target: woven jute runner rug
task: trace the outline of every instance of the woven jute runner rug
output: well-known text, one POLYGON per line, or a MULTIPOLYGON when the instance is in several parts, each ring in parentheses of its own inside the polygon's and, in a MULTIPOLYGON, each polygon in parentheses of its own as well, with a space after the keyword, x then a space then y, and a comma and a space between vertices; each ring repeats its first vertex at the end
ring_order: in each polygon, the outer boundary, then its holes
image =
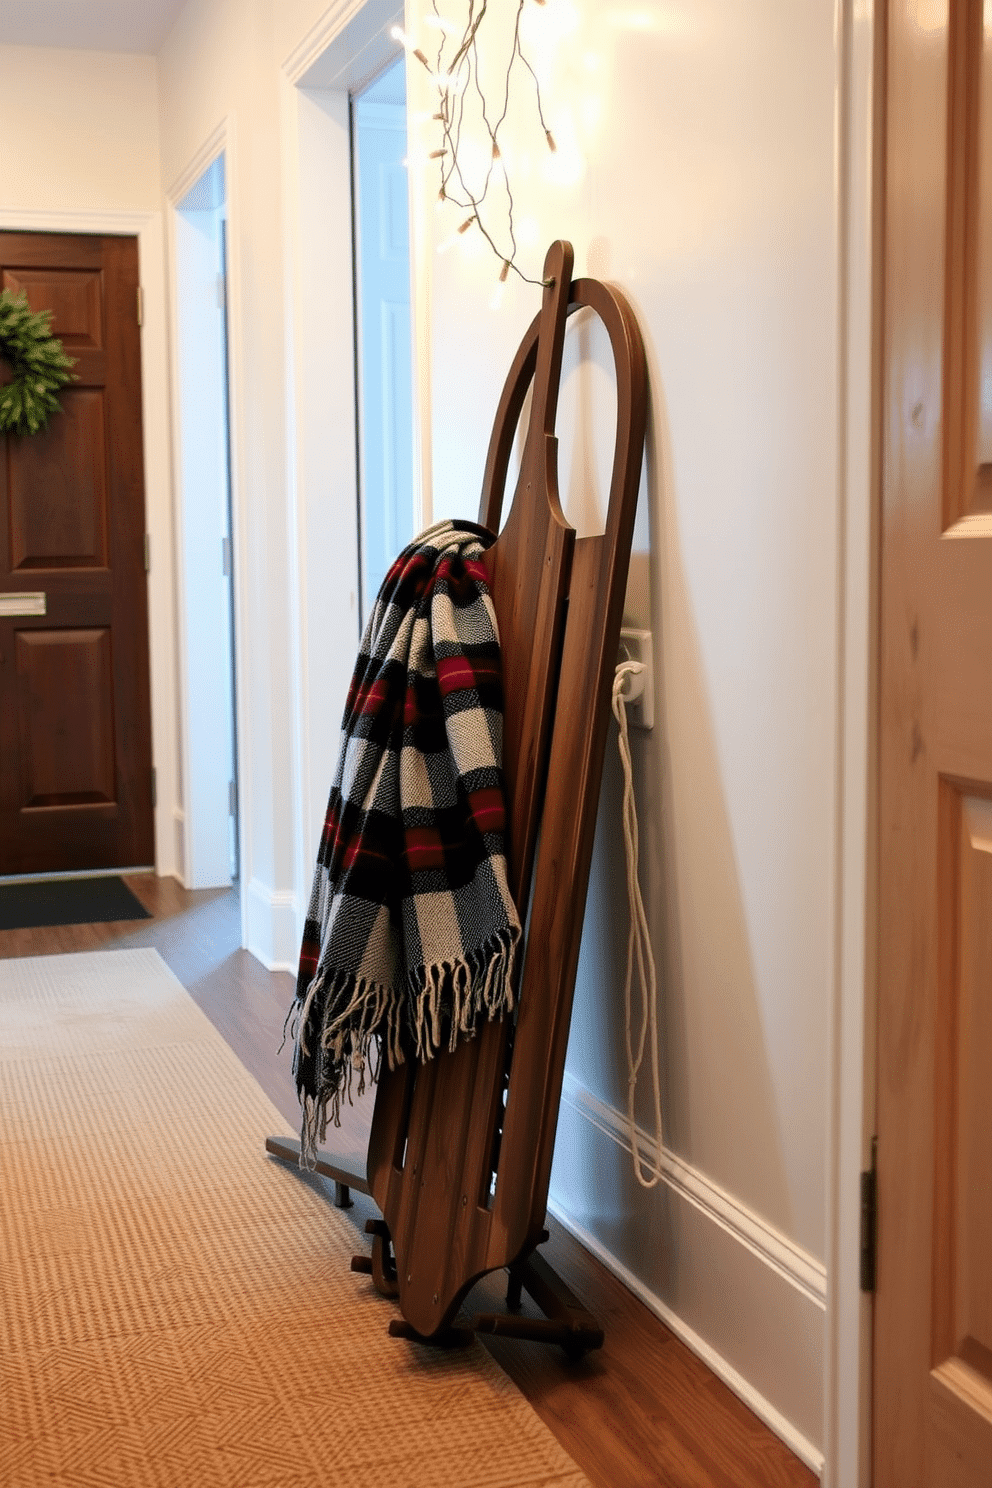
POLYGON ((286 1124, 154 950, 128 950, 0 962, 0 1483, 9 1488, 50 1484, 216 1488, 277 1484, 377 1488, 411 1485, 581 1488, 587 1481, 482 1346, 448 1354, 388 1337, 392 1307, 348 1268, 355 1234, 321 1191, 263 1154, 264 1137, 286 1124))

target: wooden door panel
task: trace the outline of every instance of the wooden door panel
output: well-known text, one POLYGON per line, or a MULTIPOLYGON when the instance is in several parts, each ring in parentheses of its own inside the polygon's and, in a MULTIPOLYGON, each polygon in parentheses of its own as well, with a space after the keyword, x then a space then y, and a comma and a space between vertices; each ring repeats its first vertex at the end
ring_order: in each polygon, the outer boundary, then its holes
POLYGON ((22 809, 114 804, 116 793, 115 782, 113 684, 109 628, 86 630, 24 630, 17 633, 15 643, 21 737, 22 809))
POLYGON ((986 1374, 988 1413, 992 1420, 992 1375, 987 1370, 992 1357, 992 1196, 992 998, 988 989, 992 988, 992 799, 955 792, 958 821, 955 1005, 955 1057, 952 1067, 956 1091, 955 1202, 950 1210, 954 1248, 953 1313, 949 1341, 972 1365, 986 1374))
POLYGON ((61 408, 40 435, 0 437, 0 593, 43 592, 45 614, 29 620, 0 617, 0 874, 146 865, 154 861, 141 400, 137 246, 134 238, 0 232, 0 284, 26 292, 33 310, 53 310, 52 328, 76 359, 73 383, 62 393, 61 408))
POLYGON ((931 547, 924 570, 920 571, 917 582, 927 587, 927 610, 931 614, 927 651, 928 681, 932 691, 929 701, 933 744, 940 752, 941 770, 951 778, 977 780, 992 777, 992 711, 989 707, 989 691, 992 674, 992 627, 989 623, 988 608, 992 546, 973 523, 943 534, 931 547), (941 610, 951 604, 954 611, 946 617, 941 610))
POLYGON ((62 411, 39 436, 8 441, 8 484, 11 569, 108 568, 108 485, 105 396, 102 388, 71 387, 62 396, 62 411))
POLYGON ((74 355, 81 349, 103 349, 103 333, 102 274, 90 269, 21 268, 3 270, 0 287, 16 294, 25 293, 32 312, 49 311, 52 315, 51 330, 63 343, 70 354, 74 355))
POLYGON ((985 1382, 961 1360, 952 1360, 932 1371, 927 1417, 928 1430, 925 1467, 926 1481, 942 1488, 973 1488, 974 1484, 988 1485, 992 1471, 992 1420, 987 1415, 988 1390, 985 1382))
POLYGON ((944 529, 966 529, 978 520, 978 531, 992 530, 992 230, 992 47, 986 44, 983 5, 976 0, 959 0, 948 14, 946 223, 944 361, 945 478, 942 504, 944 529))
POLYGON ((981 0, 929 4, 924 21, 917 0, 893 0, 889 10, 887 76, 885 409, 882 506, 878 1102, 879 1253, 875 1324, 874 1451, 876 1488, 989 1488, 992 1483, 992 256, 992 61, 981 0))
POLYGON ((938 1018, 935 1045, 935 1103, 938 1114, 934 1160, 934 1252, 932 1318, 934 1367, 951 1391, 962 1370, 947 1370, 956 1360, 971 1378, 971 1397, 980 1401, 992 1422, 992 1284, 988 1258, 992 1255, 992 897, 992 788, 983 793, 944 779, 939 784, 938 870, 940 893, 938 1018))

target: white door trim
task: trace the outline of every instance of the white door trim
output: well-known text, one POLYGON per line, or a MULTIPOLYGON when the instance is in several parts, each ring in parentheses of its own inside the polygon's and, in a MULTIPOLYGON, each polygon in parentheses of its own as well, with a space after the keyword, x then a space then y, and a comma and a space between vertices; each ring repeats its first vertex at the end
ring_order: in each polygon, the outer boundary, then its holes
POLYGON ((883 23, 863 0, 842 0, 836 11, 837 62, 838 260, 841 267, 838 314, 840 440, 838 454, 838 672, 834 970, 828 1034, 827 1229, 827 1308, 824 1371, 824 1488, 867 1488, 870 1481, 871 1299, 860 1292, 860 1171, 868 1166, 874 1122, 875 799, 876 791, 878 492, 876 479, 878 343, 877 299, 880 292, 880 224, 875 194, 878 189, 878 47, 883 23))
MULTIPOLYGON (((252 781, 249 695, 251 679, 243 663, 246 652, 247 617, 241 576, 246 572, 246 530, 241 431, 242 423, 243 352, 240 314, 240 267, 237 189, 237 142, 233 118, 225 116, 207 136, 166 193, 166 223, 171 359, 171 388, 177 629, 179 640, 178 692, 180 703, 180 743, 184 780, 190 780, 189 638, 186 632, 185 604, 179 600, 185 592, 180 402, 177 319, 177 264, 176 215, 180 201, 221 153, 225 158, 226 213, 229 226, 227 276, 228 393, 234 610, 234 663, 236 678, 236 757, 239 764, 238 859, 245 879, 251 864, 252 781)), ((182 841, 181 879, 188 880, 192 824, 187 801, 180 808, 177 800, 177 833, 182 841)), ((241 945, 247 944, 247 895, 241 892, 241 945)))

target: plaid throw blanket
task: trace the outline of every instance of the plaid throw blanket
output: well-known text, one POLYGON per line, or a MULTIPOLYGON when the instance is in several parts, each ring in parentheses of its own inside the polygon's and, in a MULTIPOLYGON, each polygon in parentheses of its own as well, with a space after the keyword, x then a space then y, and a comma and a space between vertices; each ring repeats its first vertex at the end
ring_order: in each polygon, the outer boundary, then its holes
POLYGON ((288 1018, 296 1041, 294 1071, 303 1112, 301 1163, 312 1163, 330 1114, 339 1123, 341 1095, 351 1096, 352 1072, 375 1079, 383 1050, 391 1067, 409 1057, 423 1060, 473 1034, 481 1017, 499 1017, 513 1005, 513 963, 521 926, 507 886, 501 739, 503 698, 498 633, 481 557, 491 537, 483 528, 446 521, 429 528, 398 556, 383 584, 361 643, 343 720, 341 748, 327 809, 302 945, 296 996, 288 1018))

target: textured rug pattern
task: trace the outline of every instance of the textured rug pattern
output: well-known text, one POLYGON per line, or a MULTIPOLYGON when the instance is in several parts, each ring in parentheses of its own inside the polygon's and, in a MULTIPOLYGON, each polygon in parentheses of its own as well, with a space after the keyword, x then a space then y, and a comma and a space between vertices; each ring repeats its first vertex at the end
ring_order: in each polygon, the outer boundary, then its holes
POLYGON ((18 1488, 55 1483, 119 1488, 346 1484, 353 1488, 427 1484, 457 1488, 581 1488, 587 1481, 482 1346, 449 1355, 395 1341, 385 1333, 394 1308, 348 1269, 355 1235, 322 1191, 264 1155, 264 1136, 286 1124, 153 950, 121 950, 0 963, 0 1483, 18 1488))

